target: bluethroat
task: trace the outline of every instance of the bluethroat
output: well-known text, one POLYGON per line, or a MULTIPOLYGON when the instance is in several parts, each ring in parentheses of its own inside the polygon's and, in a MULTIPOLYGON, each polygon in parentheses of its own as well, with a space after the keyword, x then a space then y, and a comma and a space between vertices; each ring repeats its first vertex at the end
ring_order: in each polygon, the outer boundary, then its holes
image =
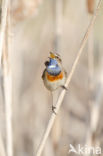
MULTIPOLYGON (((60 87, 64 87, 62 88, 66 89, 65 84, 67 76, 67 73, 64 69, 62 65, 62 61, 59 54, 51 52, 50 53, 49 61, 46 61, 45 64, 46 67, 42 75, 42 77, 45 87, 52 92, 59 88, 60 87)), ((53 105, 52 107, 53 113, 55 108, 53 105)))

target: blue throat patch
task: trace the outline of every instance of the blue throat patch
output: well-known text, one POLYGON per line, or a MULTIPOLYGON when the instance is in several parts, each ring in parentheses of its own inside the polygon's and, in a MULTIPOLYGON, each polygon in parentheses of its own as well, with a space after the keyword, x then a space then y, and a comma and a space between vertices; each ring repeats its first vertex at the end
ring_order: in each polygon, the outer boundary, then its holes
POLYGON ((47 69, 47 71, 50 75, 54 75, 55 76, 60 74, 61 70, 59 66, 58 65, 58 61, 57 63, 56 59, 53 59, 51 57, 48 65, 46 69, 47 69))

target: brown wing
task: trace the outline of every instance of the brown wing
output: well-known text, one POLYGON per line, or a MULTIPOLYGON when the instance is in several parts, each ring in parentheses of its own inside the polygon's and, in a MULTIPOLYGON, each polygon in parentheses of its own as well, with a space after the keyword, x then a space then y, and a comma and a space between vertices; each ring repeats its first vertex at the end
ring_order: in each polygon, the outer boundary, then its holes
POLYGON ((43 72, 42 77, 42 79, 44 79, 46 68, 43 72))

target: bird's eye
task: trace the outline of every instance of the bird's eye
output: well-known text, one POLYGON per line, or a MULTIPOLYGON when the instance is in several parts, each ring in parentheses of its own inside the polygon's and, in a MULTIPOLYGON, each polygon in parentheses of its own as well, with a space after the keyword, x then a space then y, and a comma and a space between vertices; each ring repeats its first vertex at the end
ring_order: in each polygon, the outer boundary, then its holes
POLYGON ((57 59, 61 59, 57 56, 56 57, 57 59))
POLYGON ((60 56, 59 58, 58 56, 56 57, 59 62, 61 62, 60 56))

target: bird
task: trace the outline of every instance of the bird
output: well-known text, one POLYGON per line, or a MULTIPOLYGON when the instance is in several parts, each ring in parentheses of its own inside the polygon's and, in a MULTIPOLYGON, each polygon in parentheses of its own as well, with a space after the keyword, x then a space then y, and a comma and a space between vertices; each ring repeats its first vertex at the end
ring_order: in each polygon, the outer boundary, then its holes
MULTIPOLYGON (((65 83, 67 78, 67 73, 62 64, 62 61, 60 55, 57 53, 50 52, 49 60, 45 61, 45 68, 43 72, 42 77, 44 84, 44 85, 48 90, 52 92, 56 90, 60 87, 65 88, 63 89, 68 89, 65 87, 65 83)), ((52 105, 52 111, 55 113, 54 109, 57 108, 52 105)))

